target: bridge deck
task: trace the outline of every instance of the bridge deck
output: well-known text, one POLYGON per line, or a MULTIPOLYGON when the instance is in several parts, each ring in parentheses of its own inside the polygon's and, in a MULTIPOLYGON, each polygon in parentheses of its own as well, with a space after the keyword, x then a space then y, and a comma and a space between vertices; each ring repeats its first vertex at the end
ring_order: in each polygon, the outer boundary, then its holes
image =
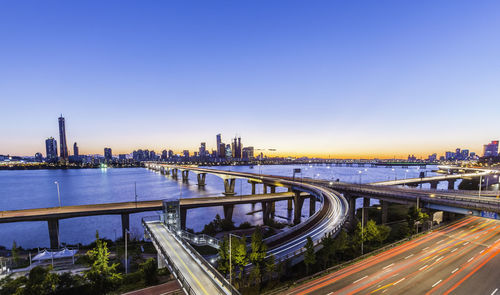
POLYGON ((162 200, 156 200, 154 201, 124 202, 118 203, 93 204, 45 208, 28 209, 22 210, 0 211, 0 223, 23 221, 37 221, 46 220, 50 218, 56 218, 60 219, 67 218, 89 216, 111 214, 134 213, 148 211, 162 210, 163 206, 162 200))
POLYGON ((159 222, 148 222, 149 229, 165 252, 182 274, 195 294, 205 294, 209 295, 214 294, 221 294, 220 288, 214 278, 210 276, 209 272, 198 263, 166 228, 164 225, 159 222))
MULTIPOLYGON (((281 192, 283 193, 260 194, 248 195, 232 196, 210 197, 186 198, 180 200, 180 207, 189 209, 190 208, 194 208, 216 206, 235 204, 246 204, 254 202, 271 201, 278 201, 290 199, 294 198, 295 192, 281 192)), ((303 197, 309 196, 309 194, 302 192, 301 195, 303 197)))
POLYGON ((389 186, 393 185, 414 184, 431 182, 436 181, 440 181, 453 180, 465 178, 478 178, 492 173, 487 172, 482 172, 480 173, 472 173, 444 175, 434 176, 422 178, 411 178, 395 180, 387 181, 375 182, 370 184, 376 185, 389 186))

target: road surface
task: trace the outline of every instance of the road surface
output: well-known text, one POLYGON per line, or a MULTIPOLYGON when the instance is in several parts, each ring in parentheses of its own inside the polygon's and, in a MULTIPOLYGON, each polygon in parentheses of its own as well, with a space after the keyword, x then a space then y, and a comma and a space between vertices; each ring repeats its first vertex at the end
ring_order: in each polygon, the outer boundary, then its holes
POLYGON ((469 217, 444 228, 423 236, 339 270, 284 292, 284 294, 432 294, 499 294, 500 284, 498 277, 498 270, 500 263, 500 221, 475 217, 469 217))

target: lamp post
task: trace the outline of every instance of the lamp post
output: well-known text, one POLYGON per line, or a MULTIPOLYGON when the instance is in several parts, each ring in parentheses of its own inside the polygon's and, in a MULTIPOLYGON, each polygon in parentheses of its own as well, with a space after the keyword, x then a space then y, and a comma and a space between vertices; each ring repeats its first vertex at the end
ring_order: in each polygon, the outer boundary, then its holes
POLYGON ((394 180, 397 180, 396 176, 396 172, 394 168, 392 168, 392 171, 394 171, 394 180))
POLYGON ((407 178, 407 174, 409 171, 407 168, 405 171, 405 181, 407 178))
POLYGON ((481 195, 482 181, 482 175, 480 175, 479 186, 478 195, 478 199, 479 199, 481 195))
POLYGON ((57 187, 58 199, 59 203, 59 207, 61 208, 61 204, 60 193, 59 185, 58 181, 53 182, 55 183, 57 187))
POLYGON ((358 171, 359 177, 359 184, 361 184, 362 178, 362 171, 360 170, 358 171))
POLYGON ((134 183, 135 202, 136 207, 137 209, 137 199, 138 199, 136 187, 136 180, 134 183))
POLYGON ((127 246, 128 246, 127 242, 128 238, 128 234, 130 233, 128 229, 125 229, 124 233, 125 235, 125 265, 125 273, 128 274, 128 262, 127 255, 128 257, 127 253, 128 255, 127 246))

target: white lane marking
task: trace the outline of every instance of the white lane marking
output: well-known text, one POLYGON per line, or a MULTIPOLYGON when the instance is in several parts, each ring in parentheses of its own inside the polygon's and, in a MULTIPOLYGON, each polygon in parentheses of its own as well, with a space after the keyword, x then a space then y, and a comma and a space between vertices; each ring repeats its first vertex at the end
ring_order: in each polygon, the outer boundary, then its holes
POLYGON ((474 256, 470 258, 467 262, 471 262, 469 261, 473 260, 474 256))
POLYGON ((491 294, 491 295, 495 295, 498 290, 498 288, 496 288, 491 294))
POLYGON ((421 250, 424 251, 428 249, 430 247, 427 247, 423 249, 421 250))
POLYGON ((433 286, 432 284, 432 288, 439 284, 442 280, 437 281, 433 286))
POLYGON ((381 269, 386 269, 394 265, 394 263, 391 263, 391 264, 384 267, 381 269))
POLYGON ((439 241, 435 244, 438 244, 446 240, 444 239, 443 239, 439 241))
POLYGON ((458 248, 456 248, 452 250, 451 253, 455 252, 458 248))
POLYGON ((404 278, 401 279, 393 284, 394 285, 396 285, 406 279, 404 278))
POLYGON ((484 249, 480 251, 479 254, 482 254, 484 251, 484 249))
POLYGON ((463 244, 464 246, 470 243, 468 242, 467 242, 463 244))
POLYGON ((496 243, 500 241, 500 237, 499 239, 498 239, 493 243, 496 243))
POLYGON ((452 274, 459 270, 459 268, 457 268, 451 272, 452 274))
POLYGON ((445 257, 443 256, 439 257, 438 260, 437 258, 435 262, 437 262, 441 260, 441 259, 445 257))
POLYGON ((419 271, 427 267, 429 265, 425 265, 419 269, 419 271))
POLYGON ((367 275, 353 282, 352 284, 354 284, 368 277, 367 275))
POLYGON ((481 236, 477 236, 473 239, 477 239, 481 236))
POLYGON ((407 259, 415 255, 413 254, 410 255, 404 258, 405 259, 407 259))

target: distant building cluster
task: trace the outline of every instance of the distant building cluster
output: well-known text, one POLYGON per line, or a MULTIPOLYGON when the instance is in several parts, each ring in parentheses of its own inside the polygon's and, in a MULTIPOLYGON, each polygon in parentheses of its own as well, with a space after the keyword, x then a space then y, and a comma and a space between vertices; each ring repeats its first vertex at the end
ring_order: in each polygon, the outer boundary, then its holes
MULTIPOLYGON (((249 161, 255 159, 253 146, 243 147, 242 144, 241 137, 236 137, 231 140, 231 144, 223 143, 221 134, 217 134, 215 143, 216 149, 208 150, 206 142, 201 142, 198 150, 191 153, 189 150, 183 150, 181 154, 176 154, 171 150, 163 150, 161 154, 157 154, 153 151, 139 149, 132 152, 133 161, 162 161, 185 162, 211 162, 240 161, 249 161)), ((262 153, 259 157, 263 157, 262 153)))

